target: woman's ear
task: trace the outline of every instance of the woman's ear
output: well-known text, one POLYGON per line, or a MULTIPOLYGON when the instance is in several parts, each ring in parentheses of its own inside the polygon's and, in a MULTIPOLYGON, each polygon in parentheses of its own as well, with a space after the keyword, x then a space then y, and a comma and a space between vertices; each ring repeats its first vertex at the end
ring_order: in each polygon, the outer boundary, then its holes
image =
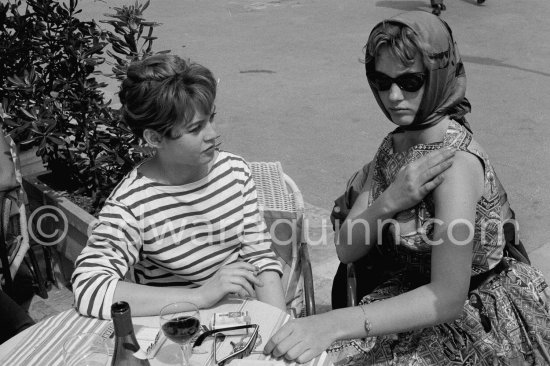
POLYGON ((145 129, 143 133, 143 137, 145 141, 146 141, 148 145, 154 148, 159 148, 162 142, 163 138, 163 136, 159 133, 158 132, 151 129, 145 129))

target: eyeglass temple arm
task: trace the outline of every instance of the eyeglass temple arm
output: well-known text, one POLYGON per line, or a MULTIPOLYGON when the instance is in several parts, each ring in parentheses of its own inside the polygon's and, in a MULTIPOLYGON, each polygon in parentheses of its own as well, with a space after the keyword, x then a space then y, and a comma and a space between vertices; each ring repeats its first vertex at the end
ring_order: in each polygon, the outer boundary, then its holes
POLYGON ((249 325, 243 325, 224 328, 221 328, 210 330, 201 334, 195 341, 193 345, 193 347, 201 345, 205 339, 213 334, 225 331, 237 330, 239 329, 252 328, 255 326, 251 324, 247 324, 249 325))

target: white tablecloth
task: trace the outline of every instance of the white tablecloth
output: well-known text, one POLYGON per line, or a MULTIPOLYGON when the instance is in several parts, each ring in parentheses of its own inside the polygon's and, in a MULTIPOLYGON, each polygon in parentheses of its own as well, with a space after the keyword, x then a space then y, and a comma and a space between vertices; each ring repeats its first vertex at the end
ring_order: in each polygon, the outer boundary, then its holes
MULTIPOLYGON (((0 346, 0 365, 19 366, 62 366, 62 344, 68 336, 84 332, 89 332, 101 334, 107 332, 112 325, 111 321, 102 320, 81 316, 75 310, 71 309, 49 318, 24 331, 0 346)), ((283 325, 290 318, 286 313, 274 307, 256 300, 228 299, 209 309, 201 309, 201 317, 204 324, 216 312, 239 311, 248 311, 251 317, 252 322, 260 325, 259 331, 263 342, 257 349, 262 349, 273 333, 283 325)), ((174 365, 180 365, 181 357, 178 346, 167 339, 160 350, 150 362, 152 366, 174 365)), ((137 317, 133 318, 134 327, 138 330, 140 326, 156 328, 160 327, 158 315, 151 317, 137 317)), ((193 353, 191 360, 193 366, 206 366, 213 365, 210 350, 206 353, 201 354, 193 353)), ((309 363, 310 366, 319 366, 332 365, 327 354, 323 354, 309 363)), ((272 360, 260 353, 253 353, 247 358, 251 359, 272 360)), ((294 365, 294 363, 278 361, 276 365, 294 365)), ((209 339, 205 344, 205 348, 209 350, 208 342, 213 342, 209 339)))

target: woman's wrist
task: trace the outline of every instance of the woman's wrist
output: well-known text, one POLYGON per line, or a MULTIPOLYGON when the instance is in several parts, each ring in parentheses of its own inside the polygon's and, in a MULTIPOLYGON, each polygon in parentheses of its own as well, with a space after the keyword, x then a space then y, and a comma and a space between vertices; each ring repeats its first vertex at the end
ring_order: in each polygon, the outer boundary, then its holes
POLYGON ((354 306, 335 310, 317 315, 319 323, 326 325, 326 329, 330 329, 331 334, 334 338, 332 341, 356 338, 366 338, 372 330, 372 314, 367 313, 367 307, 354 306))
POLYGON ((328 333, 330 333, 332 337, 332 342, 345 339, 354 338, 350 334, 348 325, 346 320, 350 320, 349 313, 345 311, 351 308, 345 308, 343 309, 339 309, 315 315, 319 324, 324 324, 328 333))
POLYGON ((200 287, 190 289, 182 287, 176 287, 181 293, 177 296, 182 300, 177 300, 179 301, 190 302, 196 305, 199 309, 208 308, 213 304, 209 304, 205 293, 204 288, 200 287))
POLYGON ((368 337, 372 329, 372 325, 365 309, 362 304, 358 306, 362 312, 363 316, 363 325, 365 332, 365 337, 368 337))
POLYGON ((391 195, 387 190, 383 192, 375 202, 375 204, 378 204, 380 212, 382 216, 392 217, 396 213, 400 210, 399 209, 396 204, 392 197, 392 193, 391 195))

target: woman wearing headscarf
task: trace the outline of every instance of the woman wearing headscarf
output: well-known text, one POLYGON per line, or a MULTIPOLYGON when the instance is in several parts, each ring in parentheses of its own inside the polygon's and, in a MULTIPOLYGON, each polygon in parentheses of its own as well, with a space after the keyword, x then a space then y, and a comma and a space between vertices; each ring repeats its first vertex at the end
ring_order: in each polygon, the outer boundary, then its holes
POLYGON ((365 61, 367 80, 381 109, 396 128, 384 138, 372 162, 362 169, 350 188, 356 191, 346 219, 339 225, 335 238, 337 254, 343 263, 351 263, 375 250, 380 257, 391 259, 393 265, 383 282, 362 299, 358 305, 288 322, 267 342, 264 352, 302 362, 309 360, 328 348, 337 365, 541 365, 550 363, 550 319, 547 286, 540 272, 529 265, 521 255, 512 255, 502 233, 513 220, 513 214, 487 154, 474 139, 465 117, 471 106, 465 97, 466 79, 463 65, 449 26, 436 16, 426 12, 408 12, 384 21, 374 27, 365 46, 365 61), (454 152, 452 166, 444 172, 441 184, 425 183, 429 188, 410 193, 419 183, 404 184, 403 171, 437 149, 454 152))

